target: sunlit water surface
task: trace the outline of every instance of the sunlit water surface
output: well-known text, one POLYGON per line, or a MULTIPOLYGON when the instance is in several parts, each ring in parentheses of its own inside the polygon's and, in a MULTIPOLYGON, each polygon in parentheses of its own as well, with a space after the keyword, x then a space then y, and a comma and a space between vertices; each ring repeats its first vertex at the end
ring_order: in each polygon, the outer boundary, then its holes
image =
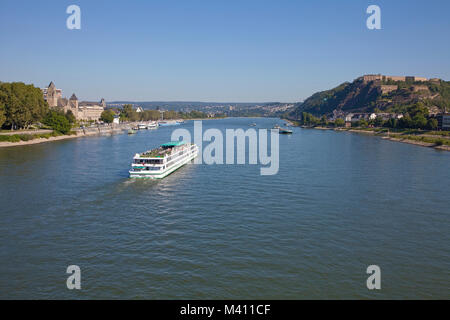
MULTIPOLYGON (((51 299, 63 298, 200 299, 229 299, 403 298, 450 298, 450 203, 449 199, 450 153, 383 140, 372 136, 295 128, 292 136, 280 136, 280 169, 276 176, 260 176, 260 165, 187 165, 161 181, 130 180, 127 175, 133 155, 168 141, 175 127, 162 127, 153 131, 75 139, 29 146, 0 149, 0 298, 51 299), (382 273, 382 290, 370 292, 366 286, 366 267, 373 264, 380 265, 382 273), (66 268, 70 265, 81 266, 81 291, 66 289, 66 268)), ((255 121, 258 128, 271 128, 279 119, 232 119, 203 121, 203 129, 252 128, 248 125, 255 121)), ((192 130, 193 123, 189 122, 179 127, 192 130)))

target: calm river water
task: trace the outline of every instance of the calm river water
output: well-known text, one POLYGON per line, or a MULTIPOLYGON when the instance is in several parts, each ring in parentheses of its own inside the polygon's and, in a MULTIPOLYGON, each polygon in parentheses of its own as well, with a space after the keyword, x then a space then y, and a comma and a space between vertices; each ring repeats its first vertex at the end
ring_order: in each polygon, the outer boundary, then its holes
MULTIPOLYGON (((192 298, 228 299, 405 298, 450 298, 450 152, 387 141, 372 136, 295 128, 292 136, 280 136, 280 170, 276 176, 260 176, 259 165, 187 165, 161 181, 132 181, 127 175, 133 155, 168 141, 175 127, 162 127, 153 131, 75 139, 29 146, 0 149, 0 298, 48 299, 129 298, 133 299, 192 298), (381 290, 371 291, 366 288, 366 267, 374 264, 381 267, 381 290), (81 267, 81 290, 68 290, 66 269, 70 264, 81 267)), ((203 121, 203 128, 247 128, 254 121, 258 128, 269 128, 282 120, 231 118, 222 120, 203 121)), ((194 123, 188 122, 180 127, 192 129, 194 123)))

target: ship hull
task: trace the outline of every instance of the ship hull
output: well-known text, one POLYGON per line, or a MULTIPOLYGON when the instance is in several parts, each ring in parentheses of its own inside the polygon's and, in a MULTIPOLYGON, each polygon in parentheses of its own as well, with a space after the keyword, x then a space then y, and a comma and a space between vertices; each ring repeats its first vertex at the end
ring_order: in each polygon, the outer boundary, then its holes
POLYGON ((181 160, 181 161, 173 166, 162 172, 157 172, 157 173, 141 171, 140 172, 130 171, 129 172, 130 178, 156 179, 162 179, 169 175, 175 171, 191 161, 195 158, 196 158, 198 154, 198 150, 196 149, 194 153, 181 160))

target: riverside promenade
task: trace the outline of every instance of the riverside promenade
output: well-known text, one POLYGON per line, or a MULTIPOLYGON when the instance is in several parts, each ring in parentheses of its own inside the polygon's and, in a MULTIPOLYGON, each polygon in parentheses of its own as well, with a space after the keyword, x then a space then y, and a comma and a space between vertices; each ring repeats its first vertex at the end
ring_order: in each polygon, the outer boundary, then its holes
MULTIPOLYGON (((109 134, 120 133, 126 130, 130 129, 133 123, 125 123, 121 124, 117 124, 103 125, 94 126, 83 128, 77 128, 73 130, 72 134, 58 136, 46 138, 38 138, 26 141, 10 142, 0 142, 0 147, 9 147, 30 145, 48 142, 70 139, 76 138, 83 137, 93 136, 101 134, 109 134)), ((41 134, 52 133, 52 130, 26 130, 28 131, 13 132, 2 132, 1 135, 26 135, 41 134)))

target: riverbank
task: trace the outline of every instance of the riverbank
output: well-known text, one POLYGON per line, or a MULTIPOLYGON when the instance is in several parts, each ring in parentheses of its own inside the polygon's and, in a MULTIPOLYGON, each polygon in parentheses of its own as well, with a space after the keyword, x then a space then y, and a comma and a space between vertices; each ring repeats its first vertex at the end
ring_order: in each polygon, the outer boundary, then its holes
POLYGON ((43 143, 77 138, 84 137, 106 134, 122 133, 124 130, 128 130, 130 128, 130 124, 116 124, 114 125, 108 125, 93 127, 83 128, 79 128, 69 134, 65 135, 57 135, 52 132, 41 133, 36 136, 36 132, 25 134, 22 132, 8 135, 9 137, 20 136, 25 136, 25 138, 19 138, 15 140, 21 140, 12 142, 8 141, 0 141, 0 148, 5 147, 10 147, 31 145, 43 143))
POLYGON ((440 150, 450 151, 450 145, 448 144, 440 144, 433 142, 427 142, 427 141, 426 137, 419 137, 418 141, 413 139, 414 138, 408 137, 395 136, 393 137, 384 137, 382 138, 388 140, 392 141, 405 143, 426 147, 431 147, 440 150))
POLYGON ((38 138, 27 141, 11 142, 0 142, 0 148, 3 147, 10 147, 21 146, 37 144, 47 142, 63 140, 76 138, 80 136, 76 134, 72 134, 74 135, 64 135, 46 138, 38 138))
POLYGON ((13 130, 15 131, 7 130, 1 130, 0 132, 0 136, 4 136, 21 135, 26 135, 45 134, 49 134, 53 133, 53 130, 49 129, 34 129, 32 130, 13 130))
MULTIPOLYGON (((440 150, 450 151, 450 137, 445 135, 439 135, 427 134, 426 132, 422 134, 410 134, 408 129, 403 132, 390 132, 387 130, 382 129, 350 128, 328 128, 331 130, 337 131, 341 131, 379 136, 383 139, 391 141, 411 144, 424 147, 434 148, 440 150)), ((322 130, 325 128, 317 128, 322 130)))
POLYGON ((287 125, 294 127, 299 126, 299 123, 293 120, 288 119, 284 118, 282 118, 280 119, 284 121, 288 124, 287 125))
MULTIPOLYGON (((145 123, 145 121, 138 121, 136 122, 128 122, 117 124, 107 124, 81 128, 76 129, 67 135, 57 134, 50 130, 45 129, 37 130, 2 132, 0 135, 0 148, 5 147, 10 147, 31 145, 62 140, 106 134, 110 134, 121 133, 135 127, 141 123, 145 123), (1 136, 8 136, 3 141, 1 140, 1 136)), ((183 121, 198 120, 212 120, 225 119, 223 118, 206 118, 204 119, 181 119, 167 120, 170 121, 178 121, 185 120, 183 121)))

